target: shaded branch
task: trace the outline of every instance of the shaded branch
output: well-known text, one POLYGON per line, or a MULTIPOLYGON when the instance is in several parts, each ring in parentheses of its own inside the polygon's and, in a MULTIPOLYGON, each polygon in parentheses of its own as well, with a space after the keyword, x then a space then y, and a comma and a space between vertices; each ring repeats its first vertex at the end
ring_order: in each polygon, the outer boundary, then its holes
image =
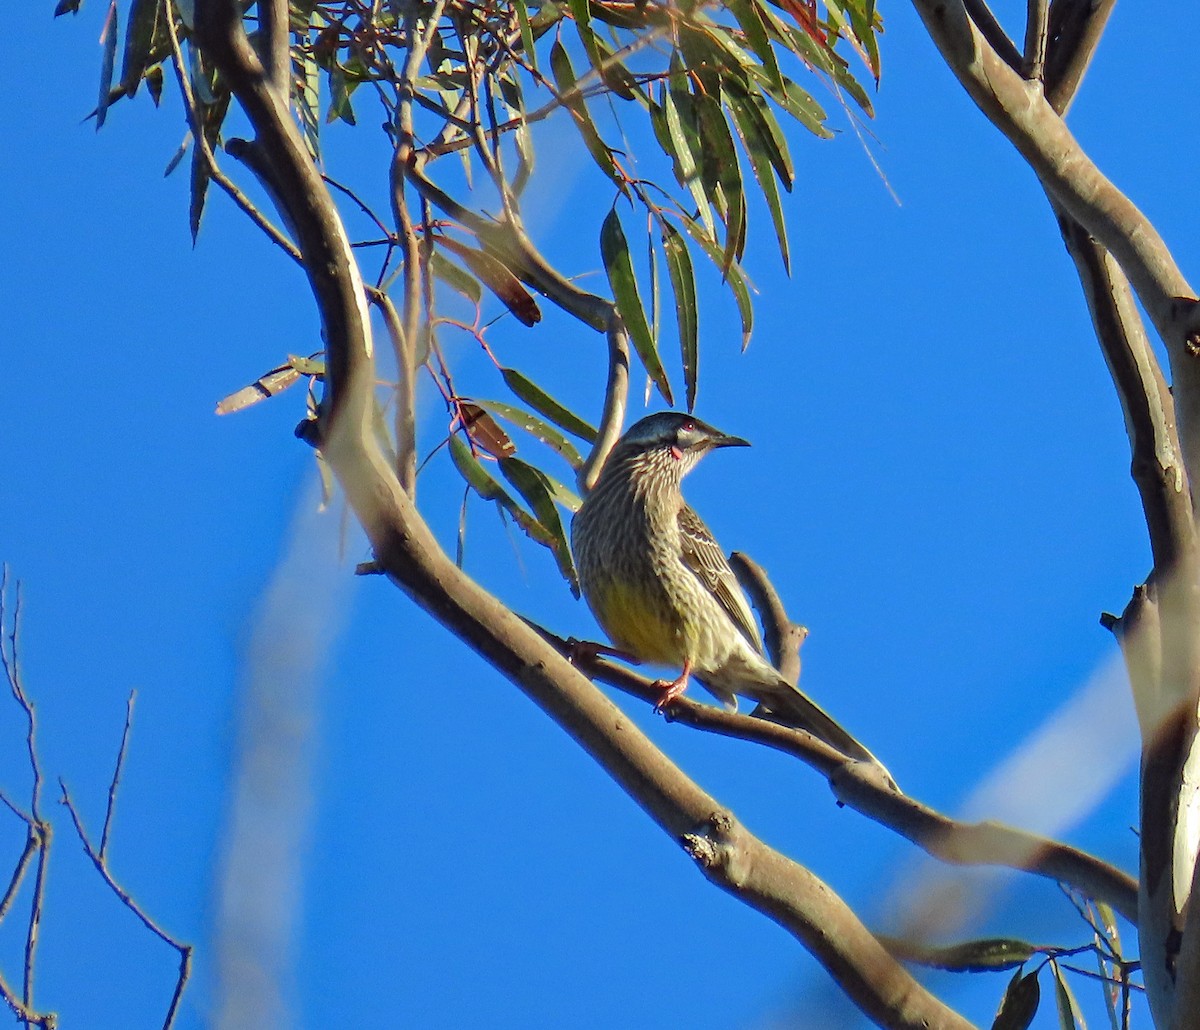
POLYGON ((1154 226, 1097 168, 1077 142, 1036 83, 1026 83, 994 47, 968 15, 963 3, 940 0, 914 0, 914 4, 950 69, 990 121, 1008 138, 1031 166, 1056 201, 1118 259, 1164 341, 1177 349, 1183 346, 1183 319, 1190 311, 1196 295, 1154 226), (1182 309, 1176 299, 1189 301, 1182 309))
POLYGON ((286 105, 289 100, 291 75, 289 5, 288 0, 257 0, 257 7, 259 26, 259 51, 267 81, 286 105))
MULTIPOLYGON (((1039 835, 991 821, 968 823, 948 817, 890 786, 871 763, 855 762, 810 733, 752 715, 729 712, 684 696, 677 698, 666 712, 668 720, 696 729, 765 746, 800 760, 828 780, 836 801, 899 834, 935 858, 954 865, 1007 867, 1074 886, 1089 896, 1108 903, 1133 925, 1138 923, 1137 879, 1088 853, 1039 835)), ((648 678, 600 657, 577 657, 576 664, 589 675, 653 706, 661 699, 661 688, 648 678)), ((564 653, 574 653, 573 644, 542 631, 564 653)))

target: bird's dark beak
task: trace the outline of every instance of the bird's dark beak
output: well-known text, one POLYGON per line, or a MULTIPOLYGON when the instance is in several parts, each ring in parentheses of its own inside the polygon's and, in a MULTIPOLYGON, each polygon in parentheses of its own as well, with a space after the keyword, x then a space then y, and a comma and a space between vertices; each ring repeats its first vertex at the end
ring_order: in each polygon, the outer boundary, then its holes
POLYGON ((713 448, 728 447, 746 447, 751 446, 750 442, 742 438, 721 433, 716 433, 710 439, 710 446, 713 448))

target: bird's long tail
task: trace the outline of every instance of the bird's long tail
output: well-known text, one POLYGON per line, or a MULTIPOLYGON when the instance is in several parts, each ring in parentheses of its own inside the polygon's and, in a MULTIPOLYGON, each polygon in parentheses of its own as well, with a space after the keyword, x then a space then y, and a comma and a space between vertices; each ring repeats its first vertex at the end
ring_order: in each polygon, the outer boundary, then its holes
POLYGON ((810 733, 853 759, 870 762, 887 772, 886 767, 863 745, 819 706, 796 687, 781 678, 777 689, 761 698, 761 705, 780 721, 810 733))

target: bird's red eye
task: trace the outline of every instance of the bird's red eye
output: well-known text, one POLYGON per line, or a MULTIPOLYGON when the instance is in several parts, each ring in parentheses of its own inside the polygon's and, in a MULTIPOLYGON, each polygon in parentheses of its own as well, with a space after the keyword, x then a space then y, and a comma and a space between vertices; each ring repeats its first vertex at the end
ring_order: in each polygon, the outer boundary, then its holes
POLYGON ((690 419, 682 424, 681 429, 686 432, 692 432, 695 428, 695 424, 690 419))

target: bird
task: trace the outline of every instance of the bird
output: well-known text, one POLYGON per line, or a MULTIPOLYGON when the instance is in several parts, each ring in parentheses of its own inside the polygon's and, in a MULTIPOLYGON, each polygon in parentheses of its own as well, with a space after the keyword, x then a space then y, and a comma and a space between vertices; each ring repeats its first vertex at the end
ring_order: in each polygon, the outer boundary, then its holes
POLYGON ((571 524, 571 541, 581 592, 596 619, 620 653, 637 661, 682 669, 677 679, 656 681, 663 693, 655 707, 660 713, 685 691, 692 676, 728 709, 737 711, 737 694, 753 700, 781 722, 806 730, 852 759, 879 764, 875 756, 776 669, 765 656, 761 634, 746 597, 719 543, 698 515, 682 498, 681 481, 708 452, 721 448, 750 446, 748 441, 723 432, 688 414, 664 410, 636 421, 616 443, 571 524))

